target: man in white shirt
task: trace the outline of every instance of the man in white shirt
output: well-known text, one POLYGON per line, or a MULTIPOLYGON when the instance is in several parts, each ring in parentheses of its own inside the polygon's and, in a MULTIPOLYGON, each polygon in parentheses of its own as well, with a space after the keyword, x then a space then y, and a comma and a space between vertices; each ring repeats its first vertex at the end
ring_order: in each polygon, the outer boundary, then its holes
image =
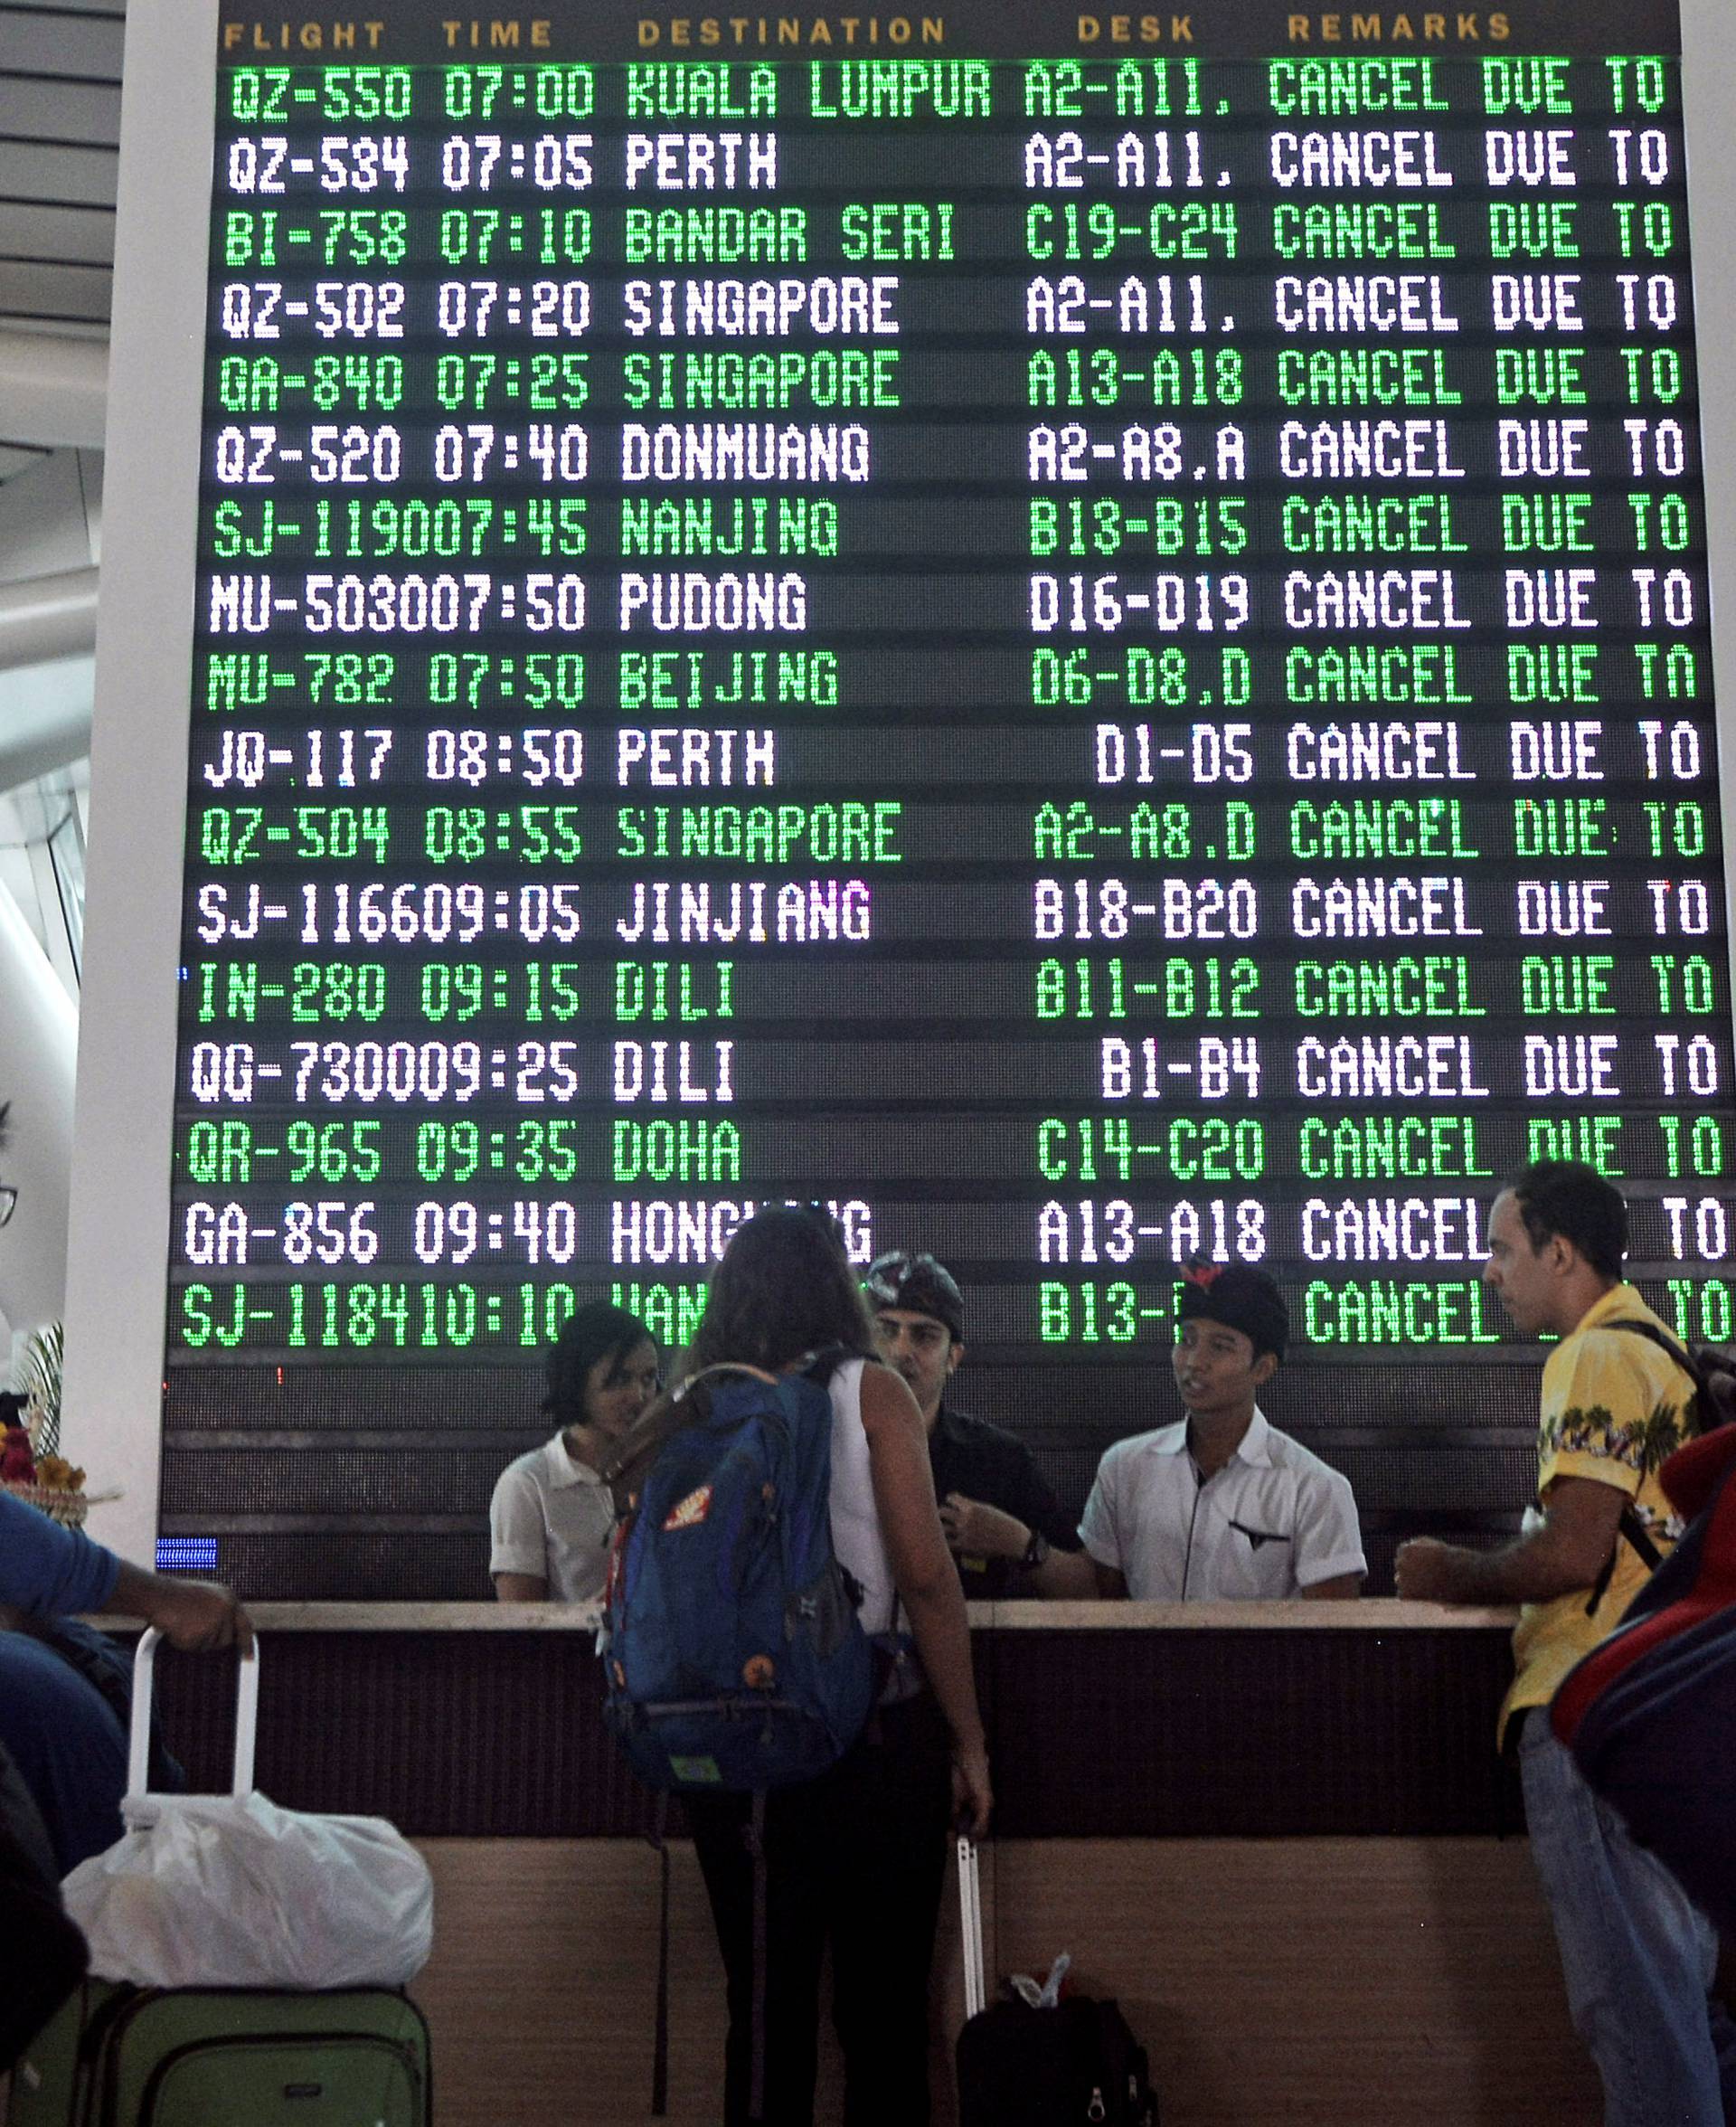
POLYGON ((1099 1594, 1159 1602, 1355 1598, 1366 1571, 1354 1497, 1346 1479, 1268 1423, 1255 1395, 1276 1375, 1288 1336, 1288 1310, 1276 1282, 1251 1266, 1195 1262, 1185 1269, 1172 1367, 1186 1414, 1176 1423, 1118 1442, 1104 1455, 1080 1527, 1099 1594))

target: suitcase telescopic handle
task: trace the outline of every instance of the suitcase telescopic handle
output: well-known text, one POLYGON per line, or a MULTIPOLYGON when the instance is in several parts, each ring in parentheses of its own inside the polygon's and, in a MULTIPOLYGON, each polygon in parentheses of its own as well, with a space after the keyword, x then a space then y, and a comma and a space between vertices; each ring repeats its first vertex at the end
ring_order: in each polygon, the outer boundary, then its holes
POLYGON ((957 1843, 958 1868, 961 1911, 961 1932, 965 1980, 965 2013, 967 2021, 986 2007, 985 1972, 978 1850, 972 1839, 960 1836, 957 1843))
MULTIPOLYGON (((130 1716, 127 1801, 141 1800, 147 1795, 153 1677, 156 1645, 162 1635, 157 1628, 148 1626, 139 1638, 135 1657, 130 1716)), ((258 1635, 251 1649, 241 1654, 238 1687, 231 1792, 239 1798, 253 1791, 259 1687, 258 1635)))

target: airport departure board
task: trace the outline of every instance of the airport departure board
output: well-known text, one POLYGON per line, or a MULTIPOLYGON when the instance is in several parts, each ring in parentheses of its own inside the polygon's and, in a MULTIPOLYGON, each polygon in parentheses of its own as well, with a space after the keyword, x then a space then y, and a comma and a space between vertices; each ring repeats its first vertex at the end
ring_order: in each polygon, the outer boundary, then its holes
POLYGON ((1074 1504, 1109 1441, 1175 1415, 1166 1362, 1179 1264, 1196 1253, 1262 1263, 1287 1289, 1296 1344, 1269 1409, 1353 1477, 1378 1568, 1410 1528, 1510 1527, 1529 1489, 1535 1364, 1477 1282, 1498 1178, 1540 1155, 1591 1159, 1630 1196, 1639 1281, 1684 1335, 1728 1337, 1731 1045, 1677 24, 1673 4, 1297 9, 1250 3, 1126 14, 977 1, 931 14, 668 15, 604 5, 473 19, 392 0, 355 19, 271 20, 224 2, 219 36, 185 854, 162 1527, 260 1594, 483 1593, 492 1478, 535 1437, 541 1355, 574 1305, 613 1297, 675 1351, 735 1224, 768 1201, 830 1203, 860 1263, 890 1245, 934 1251, 967 1294, 963 1404, 1024 1432, 1074 1504))

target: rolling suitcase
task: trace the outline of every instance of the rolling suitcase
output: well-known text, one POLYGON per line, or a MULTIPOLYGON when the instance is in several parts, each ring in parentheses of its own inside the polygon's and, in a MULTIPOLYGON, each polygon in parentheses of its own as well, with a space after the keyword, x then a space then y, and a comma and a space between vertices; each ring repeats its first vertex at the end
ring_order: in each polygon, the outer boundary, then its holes
MULTIPOLYGON (((90 1977, 27 2045, 13 2073, 6 2127, 429 2127, 432 2116, 429 2036, 420 2010, 393 1986, 357 1986, 319 1990, 268 1987, 142 1986, 90 1977)), ((251 1792, 258 1675, 257 1655, 242 1663, 232 1786, 237 1797, 251 1792)), ((153 1633, 141 1645, 133 1709, 129 1801, 146 1791, 150 1657, 153 1633)))
POLYGON ((1070 1995, 1049 2006, 1035 2006, 1017 1992, 992 2004, 986 2003, 978 1859, 976 1845, 962 1837, 958 1842, 967 2018, 956 2048, 961 2127, 1158 2127, 1156 2099, 1149 2085, 1147 2058, 1113 2000, 1070 1995))
POLYGON ((14 2070, 7 2127, 427 2127, 431 2118, 428 2032, 420 2012, 403 1994, 383 1988, 307 1993, 247 1990, 146 1990, 88 1980, 25 2051, 14 2070))

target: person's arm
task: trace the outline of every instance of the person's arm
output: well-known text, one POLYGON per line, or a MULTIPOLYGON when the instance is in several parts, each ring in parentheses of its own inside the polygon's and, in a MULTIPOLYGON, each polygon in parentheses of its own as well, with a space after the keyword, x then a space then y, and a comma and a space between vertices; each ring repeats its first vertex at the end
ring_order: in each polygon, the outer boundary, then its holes
POLYGON ((159 1630, 171 1645, 184 1651, 209 1651, 237 1645, 244 1654, 253 1649, 253 1625, 242 1605, 228 1589, 213 1583, 161 1575, 121 1561, 111 1598, 96 1607, 98 1614, 133 1616, 159 1630))
POLYGON ((1341 1472, 1322 1469, 1307 1472, 1298 1492, 1294 1536, 1294 1565, 1301 1600, 1356 1600, 1367 1571, 1354 1491, 1341 1472))
POLYGON ((1545 1602, 1593 1586, 1614 1551, 1621 1514, 1630 1496, 1619 1484, 1580 1477, 1562 1477, 1549 1486, 1541 1523, 1512 1543, 1492 1551, 1477 1551, 1422 1536, 1401 1546, 1395 1560, 1395 1585, 1401 1599, 1455 1604, 1506 1604, 1545 1602))
POLYGON ((1043 1592, 1104 1600, 1123 1600, 1128 1596, 1127 1582, 1121 1565, 1121 1549, 1117 1529, 1118 1478, 1121 1460, 1112 1448, 1101 1460, 1080 1523, 1079 1534, 1085 1549, 1078 1556, 1090 1570, 1090 1586, 1085 1585, 1075 1566, 1066 1572, 1064 1585, 1043 1592))
MULTIPOLYGON (((1010 1512, 953 1491, 939 1505, 939 1517, 951 1550, 965 1556, 1022 1561, 1031 1542, 1035 1521, 1024 1519, 1010 1512)), ((1091 1562, 1080 1549, 1064 1550, 1055 1546, 1051 1536, 1051 1550, 1040 1565, 1033 1568, 1018 1567, 1016 1593, 1056 1599, 1095 1599, 1099 1591, 1091 1562)))
POLYGON ((1052 1548, 1041 1565, 1020 1576, 1020 1593, 1052 1600, 1096 1600, 1102 1593, 1101 1578, 1103 1572, 1082 1549, 1066 1551, 1052 1548))
POLYGON ((995 1474, 998 1489, 994 1505, 951 1492, 941 1503, 941 1518, 955 1553, 1006 1559, 1015 1569, 1010 1593, 1017 1596, 1091 1600, 1097 1595, 1097 1583, 1077 1532, 1028 1449, 1021 1445, 995 1474), (1028 1567, 1023 1563, 1036 1536, 1043 1539, 1047 1552, 1040 1565, 1028 1567))
POLYGON ((939 1503, 939 1517, 946 1539, 955 1553, 972 1558, 1016 1560, 1022 1556, 1030 1542, 1031 1529, 1027 1523, 1010 1511, 953 1491, 939 1503))
POLYGON ((543 1602, 549 1598, 548 1536, 542 1503, 532 1477, 521 1461, 508 1466, 496 1481, 490 1506, 490 1571, 497 1602, 543 1602))
POLYGON ((910 1622, 928 1679, 952 1732, 955 1799, 972 1837, 985 1835, 993 1806, 985 1733, 976 1697, 965 1599, 935 1506, 930 1467, 920 1413, 906 1384, 888 1368, 873 1364, 863 1366, 860 1412, 868 1443, 874 1500, 895 1585, 910 1622))
POLYGON ((52 1617, 101 1610, 111 1599, 121 1564, 116 1555, 78 1532, 62 1527, 42 1513, 0 1489, 0 1602, 36 1616, 52 1617))

